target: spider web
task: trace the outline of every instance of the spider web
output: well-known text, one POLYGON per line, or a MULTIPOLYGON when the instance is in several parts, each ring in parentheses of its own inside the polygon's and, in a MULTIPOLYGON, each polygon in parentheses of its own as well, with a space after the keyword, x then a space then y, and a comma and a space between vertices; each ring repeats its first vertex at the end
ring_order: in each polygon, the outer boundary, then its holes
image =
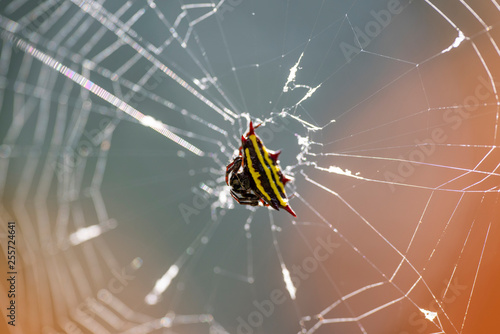
MULTIPOLYGON (((6 247, 8 221, 16 221, 19 274, 17 282, 17 331, 31 333, 409 333, 492 333, 498 311, 498 226, 499 173, 498 130, 500 101, 498 94, 500 5, 495 1, 244 1, 51 1, 14 0, 1 3, 0 100, 0 203, 2 252, 6 247), (235 156, 249 121, 264 124, 256 130, 268 149, 283 149, 279 160, 286 174, 295 178, 286 188, 297 219, 286 213, 235 204, 224 181, 225 167, 235 156)), ((10 302, 2 289, 2 310, 10 302)))

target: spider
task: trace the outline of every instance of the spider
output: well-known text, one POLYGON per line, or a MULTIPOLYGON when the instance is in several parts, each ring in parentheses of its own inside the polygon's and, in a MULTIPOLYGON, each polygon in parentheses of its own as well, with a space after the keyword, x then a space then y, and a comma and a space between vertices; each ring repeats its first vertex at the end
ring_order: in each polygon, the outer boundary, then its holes
POLYGON ((285 192, 284 185, 291 180, 281 172, 278 162, 278 157, 281 152, 268 151, 254 130, 262 124, 258 124, 255 128, 250 120, 249 129, 247 133, 241 137, 242 144, 239 150, 239 154, 231 163, 227 165, 225 178, 227 185, 231 187, 230 192, 232 196, 239 204, 246 205, 257 206, 261 204, 264 206, 270 206, 278 211, 282 208, 289 212, 293 217, 297 216, 288 203, 288 199, 285 192))

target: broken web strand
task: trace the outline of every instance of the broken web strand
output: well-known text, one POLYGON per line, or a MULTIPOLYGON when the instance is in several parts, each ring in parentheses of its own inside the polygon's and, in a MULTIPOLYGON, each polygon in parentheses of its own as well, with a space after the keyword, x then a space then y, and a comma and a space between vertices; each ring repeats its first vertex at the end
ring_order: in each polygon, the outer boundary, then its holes
MULTIPOLYGON (((120 100, 111 94, 107 93, 102 93, 102 88, 87 80, 76 73, 66 68, 47 55, 42 53, 23 41, 19 38, 18 43, 25 51, 29 50, 39 56, 39 59, 70 77, 75 77, 76 81, 102 98, 118 107, 133 117, 139 120, 141 124, 154 128, 159 132, 196 154, 201 155, 201 151, 172 133, 165 126, 165 125, 149 116, 145 116, 127 104, 122 100, 120 104, 115 103, 114 100, 120 100)), ((126 64, 111 75, 105 71, 101 71, 101 74, 108 74, 114 82, 116 78, 120 78, 120 73, 125 71, 133 64, 126 64)), ((104 54, 108 55, 111 53, 104 50, 91 61, 87 62, 92 68, 96 62, 102 60, 99 55, 104 54)), ((162 100, 161 98, 148 92, 144 92, 155 100, 162 100)), ((210 125, 211 128, 225 134, 224 131, 211 124, 210 125)), ((152 74, 143 76, 143 82, 147 81, 152 74)), ((163 102, 168 104, 169 107, 176 107, 164 99, 163 102)), ((199 117, 191 116, 195 120, 204 122, 199 117)), ((194 133, 186 132, 187 136, 194 137, 194 133)), ((17 25, 13 22, 11 25, 17 30, 17 25)), ((185 83, 182 80, 178 82, 182 85, 185 83)), ((187 114, 186 110, 182 110, 183 114, 187 114)), ((133 86, 134 90, 139 86, 133 86)), ((135 22, 128 22, 127 23, 132 24, 135 22)), ((187 89, 193 92, 193 89, 187 89)), ((176 77, 175 73, 171 74, 176 77)))
MULTIPOLYGON (((350 241, 345 237, 326 219, 306 201, 297 194, 297 197, 309 207, 315 214, 319 218, 335 233, 376 270, 385 280, 396 288, 403 296, 382 305, 376 309, 355 317, 348 319, 343 319, 346 321, 355 321, 357 322, 365 317, 372 315, 373 313, 400 301, 405 298, 409 300, 415 307, 417 304, 407 296, 420 280, 425 285, 427 290, 434 300, 437 300, 430 288, 425 282, 421 274, 403 254, 398 250, 378 231, 348 203, 338 194, 333 191, 310 179, 305 175, 306 180, 310 182, 332 194, 336 197, 353 212, 381 238, 388 245, 401 257, 401 261, 407 263, 418 276, 418 278, 415 283, 409 291, 405 293, 396 285, 391 281, 397 273, 399 265, 390 280, 384 272, 380 269, 350 241)), ((341 322, 336 320, 327 321, 323 319, 324 314, 320 313, 320 323, 341 322)), ((361 289, 356 292, 361 293, 367 289, 361 289)), ((350 297, 356 294, 356 293, 348 295, 350 297)), ((378 282, 377 284, 371 287, 378 286, 378 282)), ((449 317, 444 313, 447 318, 449 317)), ((326 309, 329 311, 332 309, 326 309)))
MULTIPOLYGON (((445 165, 429 163, 405 159, 374 156, 359 155, 340 153, 314 153, 309 151, 305 151, 306 155, 315 157, 330 156, 345 157, 372 160, 384 160, 394 162, 402 162, 411 163, 417 165, 436 167, 437 168, 464 172, 459 176, 455 177, 435 187, 403 183, 376 179, 364 177, 357 173, 335 166, 331 166, 328 168, 321 167, 315 162, 310 162, 310 165, 321 171, 343 175, 361 180, 380 183, 431 190, 437 190, 451 192, 456 192, 460 193, 465 192, 494 192, 498 190, 486 188, 484 189, 467 190, 472 186, 468 186, 462 189, 446 188, 445 185, 465 176, 472 173, 486 176, 482 181, 484 181, 487 177, 500 176, 500 173, 478 170, 480 163, 476 164, 476 167, 472 168, 467 168, 457 167, 450 165, 445 165)), ((474 147, 470 145, 453 145, 445 144, 440 146, 453 147, 474 147)), ((416 147, 414 146, 399 146, 396 148, 411 147, 416 147)), ((481 146, 487 148, 496 148, 489 146, 481 146)), ((484 157, 481 161, 482 163, 485 159, 484 157)), ((481 183, 482 182, 478 182, 473 185, 481 183)))
MULTIPOLYGON (((473 185, 471 185, 462 190, 454 190, 462 193, 461 199, 464 195, 467 191, 466 189, 470 188, 475 185, 480 183, 486 179, 487 178, 491 177, 491 175, 496 175, 495 171, 491 172, 483 171, 479 170, 478 172, 480 173, 487 174, 486 175, 483 180, 477 182, 473 185)), ((479 52, 479 51, 473 41, 472 40, 473 46, 478 56, 481 60, 487 71, 488 75, 489 75, 492 86, 494 87, 494 83, 492 79, 491 74, 483 58, 479 52)), ((462 32, 457 28, 457 31, 459 31, 459 36, 453 45, 447 49, 442 52, 442 53, 447 52, 453 47, 458 47, 463 40, 465 39, 462 32)), ((287 87, 288 83, 294 78, 297 70, 297 67, 300 62, 300 58, 302 58, 303 54, 302 54, 297 63, 290 71, 290 76, 285 87, 287 87)), ((441 236, 438 240, 436 245, 428 260, 429 261, 431 260, 432 256, 432 255, 439 244, 453 216, 453 213, 452 216, 446 225, 445 230, 444 230, 442 235, 441 236)), ((477 166, 456 178, 454 179, 457 179, 466 175, 469 173, 478 171, 476 169, 481 163, 481 162, 477 164, 477 166)), ((494 88, 495 92, 495 98, 497 102, 497 111, 496 116, 498 121, 498 95, 496 93, 496 88, 494 88)), ((426 317, 430 319, 429 320, 433 321, 435 317, 430 313, 426 313, 426 317)), ((442 187, 446 184, 451 182, 454 180, 451 180, 435 188, 436 189, 443 190, 442 187)), ((345 173, 345 172, 341 170, 339 170, 343 172, 341 174, 353 177, 357 177, 355 176, 354 176, 349 173, 345 173)), ((495 136, 494 140, 496 141, 496 136, 497 130, 496 132, 498 122, 497 120, 495 126, 495 136)), ((424 93, 427 99, 427 94, 425 94, 425 88, 422 81, 421 80, 422 87, 424 91, 424 93)), ((490 153, 493 151, 493 147, 483 159, 484 161, 488 155, 490 153)), ((488 35, 492 41, 495 46, 495 49, 499 50, 498 49, 495 44, 488 32, 488 35)), ((439 11, 441 15, 442 15, 448 20, 449 20, 443 13, 439 11)), ((411 245, 411 240, 408 246, 407 253, 411 245)), ((415 231, 414 235, 415 235, 418 229, 419 223, 416 230, 415 231)), ((460 203, 460 199, 456 206, 457 208, 460 203)), ((326 171, 332 172, 332 169, 328 170, 324 169, 326 171)), ((429 202, 432 197, 433 191, 430 198, 429 196, 429 202)), ((440 320, 438 317, 437 320, 440 325, 440 320)), ((464 246, 468 239, 468 237, 467 236, 464 246)), ((484 27, 486 28, 486 27, 482 21, 481 21, 484 27)), ((496 171, 498 168, 498 164, 495 169, 496 171)), ((454 168, 453 166, 449 166, 449 169, 450 168, 454 168)), ((477 14, 474 13, 475 16, 478 17, 477 14)), ((432 297, 437 301, 436 297, 432 297)), ((319 169, 322 169, 317 166, 315 166, 319 169)), ((444 166, 442 167, 447 168, 448 166, 444 166)), ((467 6, 468 10, 469 9, 471 8, 467 6)), ((425 212, 425 210, 422 215, 422 217, 425 212)), ((479 269, 479 263, 478 265, 478 271, 479 269)), ((394 274, 394 276, 397 272, 397 270, 394 274)), ((299 103, 304 101, 301 100, 299 103)), ((451 322, 449 318, 447 319, 451 322)), ((450 23, 454 24, 450 21, 450 23)), ((486 240, 485 238, 485 242, 486 244, 486 240)), ((399 59, 396 60, 400 61, 399 59)), ((430 110, 430 108, 427 109, 430 110)), ((438 326, 441 327, 441 325, 438 326)), ((472 230, 472 225, 471 228, 472 230)), ((470 229, 469 232, 470 234, 470 229)), ((453 273, 452 276, 453 278, 453 273)), ((447 317, 446 313, 445 314, 447 317)))

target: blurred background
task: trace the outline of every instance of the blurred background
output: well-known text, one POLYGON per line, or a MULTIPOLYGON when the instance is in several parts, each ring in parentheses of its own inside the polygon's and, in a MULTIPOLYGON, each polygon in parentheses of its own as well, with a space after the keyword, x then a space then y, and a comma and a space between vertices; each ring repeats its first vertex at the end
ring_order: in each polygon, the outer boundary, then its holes
POLYGON ((0 3, 0 231, 2 280, 0 332, 7 333, 496 333, 499 296, 499 105, 500 5, 495 1, 230 1, 13 0, 0 3), (241 135, 248 130, 249 120, 262 125, 255 131, 269 150, 281 149, 280 166, 292 179, 286 190, 297 219, 285 212, 240 205, 232 199, 224 180, 226 166, 238 153, 241 135), (9 297, 7 250, 9 220, 16 223, 16 297, 9 297), (14 298, 16 305, 16 327, 10 326, 7 307, 14 298))

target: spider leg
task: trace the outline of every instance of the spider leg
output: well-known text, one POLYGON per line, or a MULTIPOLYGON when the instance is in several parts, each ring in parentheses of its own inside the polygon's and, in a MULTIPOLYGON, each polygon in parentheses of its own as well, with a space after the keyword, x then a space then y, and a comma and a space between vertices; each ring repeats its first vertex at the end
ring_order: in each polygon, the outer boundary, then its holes
POLYGON ((227 166, 226 171, 225 180, 227 185, 229 185, 228 178, 230 173, 236 173, 240 168, 242 164, 242 160, 241 157, 237 157, 227 166))
POLYGON ((288 212, 294 217, 296 217, 296 214, 295 213, 290 206, 291 205, 287 205, 284 209, 288 212))

